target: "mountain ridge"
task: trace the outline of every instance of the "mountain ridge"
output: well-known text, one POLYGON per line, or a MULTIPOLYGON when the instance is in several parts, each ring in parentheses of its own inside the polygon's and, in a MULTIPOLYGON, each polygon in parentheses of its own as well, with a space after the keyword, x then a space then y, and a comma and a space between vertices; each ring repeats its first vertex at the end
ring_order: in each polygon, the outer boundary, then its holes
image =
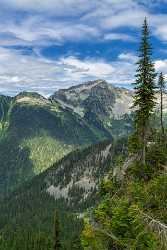
POLYGON ((37 93, 31 92, 22 92, 15 97, 10 97, 0 96, 0 160, 1 196, 3 192, 11 192, 25 181, 44 171, 54 163, 59 160, 65 155, 77 148, 81 148, 107 139, 118 138, 130 134, 132 130, 132 119, 130 109, 132 98, 132 91, 115 87, 102 80, 99 80, 86 83, 64 90, 60 90, 48 99, 37 93), (62 98, 60 92, 69 100, 71 107, 68 106, 69 103, 62 102, 62 98))

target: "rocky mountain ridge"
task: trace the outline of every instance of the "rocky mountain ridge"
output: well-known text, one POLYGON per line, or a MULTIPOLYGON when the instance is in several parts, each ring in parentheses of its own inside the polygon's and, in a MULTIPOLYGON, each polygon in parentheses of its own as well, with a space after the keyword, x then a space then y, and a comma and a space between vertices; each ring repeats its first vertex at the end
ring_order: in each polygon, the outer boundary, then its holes
POLYGON ((130 108, 132 104, 132 99, 133 91, 123 88, 119 88, 112 85, 103 80, 95 80, 97 81, 92 81, 65 89, 61 89, 54 93, 50 98, 51 100, 55 100, 59 102, 66 107, 72 108, 71 109, 82 116, 86 115, 87 109, 90 107, 87 105, 91 105, 90 108, 100 116, 108 115, 115 118, 118 118, 125 114, 131 113, 130 108))
MULTIPOLYGON (((101 104, 108 105, 108 113, 115 118, 121 118, 122 115, 128 114, 132 112, 132 108, 131 110, 133 99, 133 95, 134 91, 132 89, 128 89, 121 87, 117 87, 113 85, 108 83, 104 80, 100 80, 91 81, 81 84, 65 89, 60 89, 53 94, 50 98, 51 100, 55 100, 59 102, 63 105, 70 108, 75 112, 81 114, 79 115, 84 115, 87 103, 90 98, 97 98, 98 94, 100 96, 102 101, 101 104)), ((167 112, 167 93, 165 92, 163 96, 164 100, 164 112, 167 112)), ((160 95, 157 90, 156 99, 157 97, 157 107, 159 108, 160 99, 160 95)))

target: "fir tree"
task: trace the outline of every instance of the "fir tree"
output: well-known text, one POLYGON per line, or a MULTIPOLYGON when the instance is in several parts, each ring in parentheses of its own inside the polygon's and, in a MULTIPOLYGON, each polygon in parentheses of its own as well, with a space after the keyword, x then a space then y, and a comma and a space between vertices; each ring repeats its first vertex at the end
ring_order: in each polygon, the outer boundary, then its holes
POLYGON ((159 76, 158 87, 159 87, 161 99, 160 104, 160 116, 161 126, 162 136, 164 136, 164 132, 163 117, 163 95, 165 88, 165 81, 163 73, 161 72, 159 76))
POLYGON ((60 227, 58 214, 59 213, 55 212, 54 223, 54 248, 52 249, 57 250, 61 250, 60 234, 60 227))
POLYGON ((151 57, 152 55, 152 49, 150 44, 149 29, 147 22, 145 18, 144 23, 142 29, 142 35, 141 44, 139 50, 139 59, 137 63, 138 66, 136 75, 135 88, 134 102, 133 105, 136 109, 135 114, 135 126, 137 138, 141 145, 142 150, 141 154, 142 160, 142 162, 145 166, 146 152, 146 147, 148 139, 149 127, 149 121, 153 111, 155 104, 155 81, 156 75, 154 67, 154 64, 151 57))

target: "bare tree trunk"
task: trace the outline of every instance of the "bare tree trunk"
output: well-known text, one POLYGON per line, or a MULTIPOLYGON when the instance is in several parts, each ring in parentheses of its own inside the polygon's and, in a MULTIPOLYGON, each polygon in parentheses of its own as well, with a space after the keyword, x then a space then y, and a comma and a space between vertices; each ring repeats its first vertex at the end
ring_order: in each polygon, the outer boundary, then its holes
POLYGON ((142 156, 142 164, 145 165, 146 163, 146 125, 144 125, 143 128, 143 141, 142 156))
POLYGON ((162 136, 164 136, 164 132, 163 119, 163 92, 161 88, 161 109, 160 107, 161 111, 161 124, 162 136))
POLYGON ((146 163, 146 141, 144 137, 143 151, 142 154, 142 162, 144 166, 146 163))

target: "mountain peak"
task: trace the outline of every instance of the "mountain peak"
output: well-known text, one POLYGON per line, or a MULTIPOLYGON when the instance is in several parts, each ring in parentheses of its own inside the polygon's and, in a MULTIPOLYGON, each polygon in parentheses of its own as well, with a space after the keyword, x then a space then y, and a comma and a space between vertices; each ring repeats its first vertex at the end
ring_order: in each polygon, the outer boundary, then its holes
POLYGON ((42 105, 42 106, 47 104, 48 103, 50 102, 44 97, 38 93, 34 92, 30 92, 24 91, 15 96, 15 102, 18 103, 24 104, 39 105, 37 106, 42 105))
POLYGON ((62 89, 58 90, 55 94, 51 96, 51 100, 58 101, 62 105, 69 108, 75 112, 82 116, 87 116, 89 109, 92 115, 92 111, 97 114, 101 117, 107 117, 105 118, 116 116, 116 117, 121 116, 126 113, 129 113, 129 107, 131 106, 132 98, 132 94, 128 89, 119 88, 107 83, 105 80, 99 79, 93 81, 89 81, 79 85, 73 86, 67 89, 62 89))
POLYGON ((17 99, 25 97, 41 98, 45 98, 43 96, 36 92, 22 91, 24 92, 21 92, 17 95, 14 97, 17 99))
POLYGON ((54 94, 58 93, 63 92, 74 92, 79 93, 83 91, 88 91, 97 86, 108 85, 106 81, 101 79, 97 79, 99 80, 94 80, 85 82, 81 84, 75 85, 72 86, 66 89, 60 89, 54 94))

